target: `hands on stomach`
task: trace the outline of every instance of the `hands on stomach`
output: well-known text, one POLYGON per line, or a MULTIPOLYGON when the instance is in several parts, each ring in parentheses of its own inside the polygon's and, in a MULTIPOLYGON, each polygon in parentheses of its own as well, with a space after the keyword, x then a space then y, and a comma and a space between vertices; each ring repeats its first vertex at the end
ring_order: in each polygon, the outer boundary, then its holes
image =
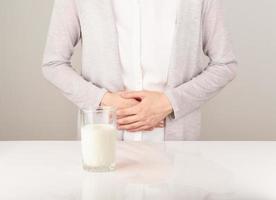
POLYGON ((118 129, 122 130, 126 130, 131 132, 144 131, 150 131, 158 127, 164 127, 164 120, 172 111, 172 107, 168 99, 163 92, 147 91, 122 91, 113 93, 109 92, 105 94, 102 100, 101 105, 106 106, 112 106, 118 108, 116 113, 117 117, 117 123, 118 129))

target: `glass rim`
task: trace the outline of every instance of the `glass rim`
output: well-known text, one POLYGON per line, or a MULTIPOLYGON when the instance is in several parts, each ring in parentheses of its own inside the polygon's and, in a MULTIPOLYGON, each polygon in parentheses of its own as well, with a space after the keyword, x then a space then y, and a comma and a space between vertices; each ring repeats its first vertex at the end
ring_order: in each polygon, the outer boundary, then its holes
POLYGON ((96 107, 92 107, 88 109, 81 109, 82 112, 87 113, 92 113, 106 111, 115 111, 116 109, 115 107, 111 106, 94 106, 96 107))

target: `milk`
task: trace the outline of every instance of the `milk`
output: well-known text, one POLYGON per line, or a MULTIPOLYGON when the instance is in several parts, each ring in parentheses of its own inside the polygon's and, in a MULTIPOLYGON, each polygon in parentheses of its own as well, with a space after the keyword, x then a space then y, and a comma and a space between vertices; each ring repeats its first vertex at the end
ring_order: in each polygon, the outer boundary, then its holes
POLYGON ((106 169, 114 167, 115 159, 116 132, 117 132, 114 126, 106 124, 89 124, 82 127, 81 132, 82 157, 85 168, 98 169, 106 169))

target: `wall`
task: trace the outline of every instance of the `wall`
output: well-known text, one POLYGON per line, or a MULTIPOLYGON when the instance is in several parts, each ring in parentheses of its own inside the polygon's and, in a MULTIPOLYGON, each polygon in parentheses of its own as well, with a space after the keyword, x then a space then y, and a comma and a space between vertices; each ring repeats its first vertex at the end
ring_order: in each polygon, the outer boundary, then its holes
MULTIPOLYGON (((40 69, 41 61, 46 38, 53 0, 38 1, 34 0, 0 0, 0 111, 0 140, 47 139, 75 139, 76 133, 76 108, 61 95, 56 88, 43 79, 40 69)), ((215 98, 203 107, 203 117, 202 140, 276 140, 276 134, 276 83, 276 60, 274 55, 276 48, 276 26, 274 25, 276 1, 272 0, 256 1, 244 0, 242 1, 225 1, 226 19, 235 44, 235 48, 239 61, 239 74, 236 80, 232 83, 215 98)), ((80 67, 80 49, 78 46, 72 62, 75 67, 80 67)))
POLYGON ((275 11, 276 5, 276 1, 272 0, 256 1, 245 0, 241 1, 230 1, 225 1, 225 7, 227 22, 235 44, 235 48, 239 63, 238 78, 216 98, 205 106, 203 110, 203 139, 214 140, 276 140, 276 135, 276 61, 275 57, 276 49, 276 28, 275 23, 276 15, 275 11))

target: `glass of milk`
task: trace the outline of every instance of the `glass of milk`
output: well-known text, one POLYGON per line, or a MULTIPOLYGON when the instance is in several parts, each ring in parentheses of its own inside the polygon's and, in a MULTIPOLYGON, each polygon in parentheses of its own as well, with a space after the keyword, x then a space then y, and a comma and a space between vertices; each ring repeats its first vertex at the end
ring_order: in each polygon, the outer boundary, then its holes
POLYGON ((81 140, 82 157, 83 163, 83 168, 88 171, 97 172, 101 172, 110 171, 114 170, 115 166, 115 153, 117 133, 116 126, 116 118, 115 109, 112 107, 104 107, 100 106, 90 110, 82 110, 81 140))

